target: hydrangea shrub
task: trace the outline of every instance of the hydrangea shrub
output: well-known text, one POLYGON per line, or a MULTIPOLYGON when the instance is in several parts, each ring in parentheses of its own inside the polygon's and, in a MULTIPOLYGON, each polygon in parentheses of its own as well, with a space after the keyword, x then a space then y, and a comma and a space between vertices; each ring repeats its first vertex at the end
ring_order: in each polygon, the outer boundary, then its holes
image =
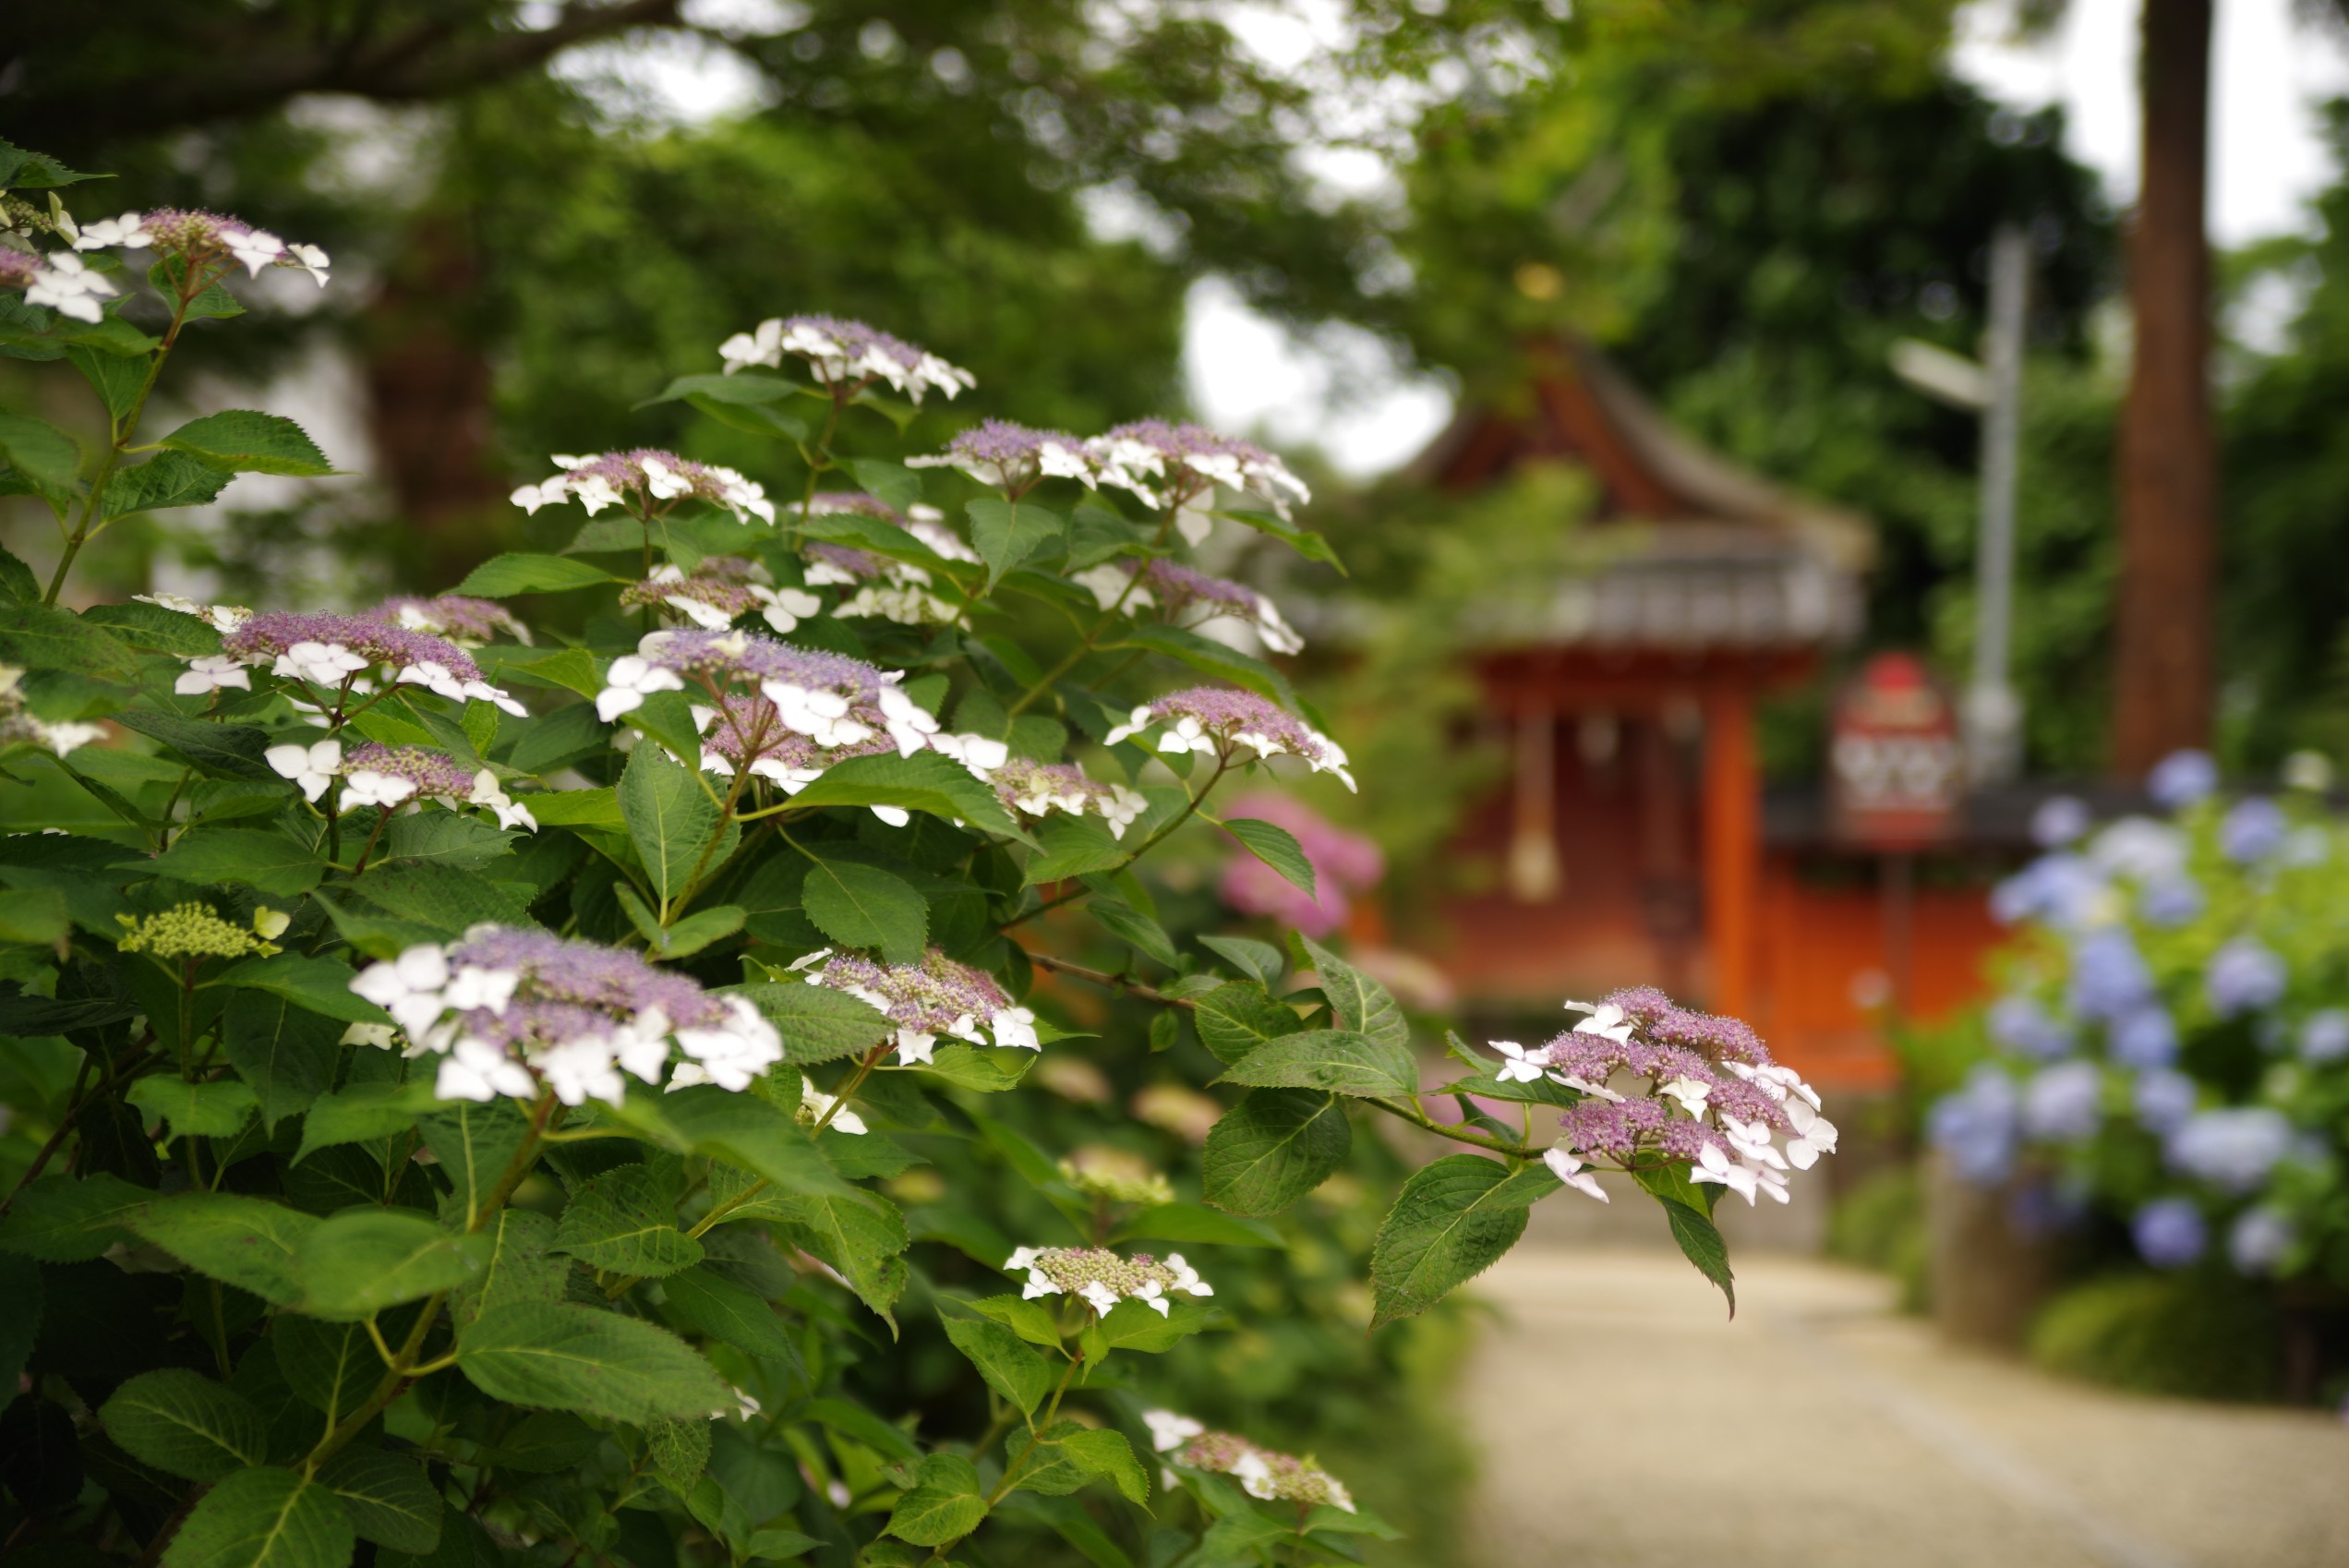
POLYGON ((1731 1288, 1712 1207, 1724 1190, 1774 1198, 1835 1139, 1811 1092, 1741 1027, 1636 991, 1594 1004, 1548 1044, 1422 1054, 1389 993, 1318 942, 1214 935, 1180 948, 1137 868, 1186 823, 1212 823, 1311 899, 1315 861, 1279 823, 1218 812, 1218 785, 1276 765, 1353 780, 1344 753, 1260 648, 1300 646, 1269 598, 1180 559, 1219 529, 1253 529, 1335 564, 1294 515, 1307 490, 1273 455, 1191 426, 1144 420, 1089 440, 989 421, 904 463, 843 455, 972 375, 887 332, 813 314, 764 321, 665 393, 772 451, 772 480, 657 450, 561 455, 513 503, 578 521, 561 553, 499 555, 449 592, 341 614, 148 598, 75 612, 58 605, 80 549, 121 517, 211 500, 235 473, 324 474, 327 461, 290 420, 237 411, 148 430, 147 401, 184 332, 241 313, 234 287, 268 265, 327 276, 326 257, 220 214, 134 212, 78 225, 49 189, 77 176, 1 146, 0 352, 79 371, 111 416, 102 452, 24 414, 0 415, 0 483, 55 513, 62 556, 48 584, 0 555, 0 754, 13 815, 0 842, 0 1010, 15 1113, 41 1136, 0 1198, 0 1527, 15 1549, 163 1568, 337 1568, 366 1551, 387 1565, 972 1562, 1043 1532, 1095 1563, 1350 1560, 1384 1526, 1320 1465, 1165 1407, 1154 1358, 1248 1321, 1217 1269, 1344 1164, 1360 1119, 1392 1118, 1415 1151, 1460 1144, 1405 1180, 1367 1260, 1373 1324, 1421 1313, 1510 1248, 1537 1200, 1620 1168, 1657 1199, 1689 1257, 1731 1288), (1117 1148, 1044 1149, 1009 1111, 1049 1053, 1088 1075, 1066 1003, 1088 986, 1151 1005, 1153 1049, 1194 1036, 1229 1087, 1191 1170, 1160 1171, 1117 1148), (914 1326, 967 1361, 964 1404, 934 1413, 915 1397, 914 1326), (532 628, 512 607, 569 595, 578 613, 532 628), (950 1205, 926 1165, 969 1172, 950 1205))
POLYGON ((2098 824, 2078 802, 2059 799, 2045 805, 2034 827, 2046 852, 1994 892, 1993 911, 2018 933, 2004 956, 2005 987, 1982 1018, 1990 1055, 1930 1112, 1929 1133, 1962 1178, 1994 1187, 2027 1170, 2030 1219, 2059 1220, 2093 1208, 2125 1227, 2138 1257, 2155 1268, 2216 1267, 2255 1277, 2349 1281, 2349 1212, 2342 1199, 2349 1116, 2349 919, 2343 829, 2322 798, 2329 769, 2311 754, 2295 759, 2283 797, 2222 798, 2210 758, 2186 752, 2165 761, 2147 781, 2158 812, 2098 824))

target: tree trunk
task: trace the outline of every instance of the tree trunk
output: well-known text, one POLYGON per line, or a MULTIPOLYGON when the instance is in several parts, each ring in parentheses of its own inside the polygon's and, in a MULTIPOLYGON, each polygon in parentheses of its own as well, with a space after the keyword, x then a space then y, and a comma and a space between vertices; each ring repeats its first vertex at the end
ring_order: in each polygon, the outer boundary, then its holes
POLYGON ((2212 0, 2144 0, 2142 37, 2142 187, 2128 252, 2135 355, 2120 448, 2121 552, 2112 765, 2118 774, 2138 775, 2174 749, 2210 744, 2215 676, 2214 631, 2217 461, 2210 396, 2210 259, 2204 226, 2212 0))

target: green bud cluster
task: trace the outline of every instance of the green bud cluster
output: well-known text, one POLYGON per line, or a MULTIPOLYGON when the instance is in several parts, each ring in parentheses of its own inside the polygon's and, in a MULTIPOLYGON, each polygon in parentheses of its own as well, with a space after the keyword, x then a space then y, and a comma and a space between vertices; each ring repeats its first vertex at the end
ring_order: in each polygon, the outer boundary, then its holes
POLYGON ((224 920, 208 905, 190 900, 162 912, 142 917, 116 916, 127 929, 116 946, 124 952, 144 952, 160 959, 205 958, 235 958, 252 954, 268 955, 279 950, 275 945, 224 920))

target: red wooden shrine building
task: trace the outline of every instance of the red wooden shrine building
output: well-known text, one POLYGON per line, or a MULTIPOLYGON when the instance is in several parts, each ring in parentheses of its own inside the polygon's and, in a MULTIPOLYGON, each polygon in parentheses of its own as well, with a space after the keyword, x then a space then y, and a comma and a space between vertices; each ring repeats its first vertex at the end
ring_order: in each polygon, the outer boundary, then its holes
POLYGON ((1930 1018, 1975 996, 1994 929, 1984 910, 1983 881, 2006 853, 1976 831, 1971 849, 1940 857, 1889 940, 1874 858, 1837 848, 1813 787, 1765 793, 1755 748, 1756 705, 1826 677, 1829 660, 1858 633, 1873 534, 1864 519, 1789 492, 1702 448, 1674 428, 1592 347, 1568 341, 1536 362, 1522 408, 1465 410, 1416 462, 1418 477, 1448 491, 1474 491, 1532 462, 1570 462, 1588 470, 1596 508, 1550 585, 1483 620, 1475 651, 1486 723, 1502 731, 1514 764, 1509 784, 1470 814, 1453 856, 1470 886, 1446 898, 1425 940, 1466 1005, 1484 1012, 1555 1011, 1559 999, 1644 982, 1753 1020, 1780 1056, 1816 1080, 1853 1089, 1888 1084, 1894 1074, 1875 1012, 1898 981, 1910 1014, 1930 1018))

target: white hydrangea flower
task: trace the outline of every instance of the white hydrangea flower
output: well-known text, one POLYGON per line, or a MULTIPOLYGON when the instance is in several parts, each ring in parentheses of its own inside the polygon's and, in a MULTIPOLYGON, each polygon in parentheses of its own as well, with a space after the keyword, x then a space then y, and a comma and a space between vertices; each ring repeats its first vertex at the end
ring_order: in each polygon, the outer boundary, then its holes
POLYGON ((1507 1058, 1494 1076, 1501 1082, 1532 1082, 1540 1080, 1544 1075, 1543 1063, 1536 1059, 1540 1054, 1537 1050, 1530 1053, 1521 1043, 1505 1041, 1488 1042, 1492 1048, 1507 1058))
POLYGON ((175 695, 195 695, 228 688, 250 690, 249 673, 237 660, 225 656, 200 656, 189 659, 189 668, 175 679, 174 688, 175 695))
POLYGON ((331 783, 341 765, 342 748, 340 741, 325 740, 307 745, 290 743, 268 748, 263 758, 277 774, 296 783, 309 802, 316 802, 331 783))
POLYGON ((655 665, 636 655, 625 655, 614 660, 606 675, 607 683, 596 698, 597 718, 607 724, 641 706, 646 696, 661 692, 684 690, 684 682, 676 672, 655 665))
POLYGON ((1610 1197, 1582 1161, 1561 1146, 1547 1151, 1543 1157, 1545 1164, 1563 1183, 1604 1203, 1611 1201, 1610 1197))

